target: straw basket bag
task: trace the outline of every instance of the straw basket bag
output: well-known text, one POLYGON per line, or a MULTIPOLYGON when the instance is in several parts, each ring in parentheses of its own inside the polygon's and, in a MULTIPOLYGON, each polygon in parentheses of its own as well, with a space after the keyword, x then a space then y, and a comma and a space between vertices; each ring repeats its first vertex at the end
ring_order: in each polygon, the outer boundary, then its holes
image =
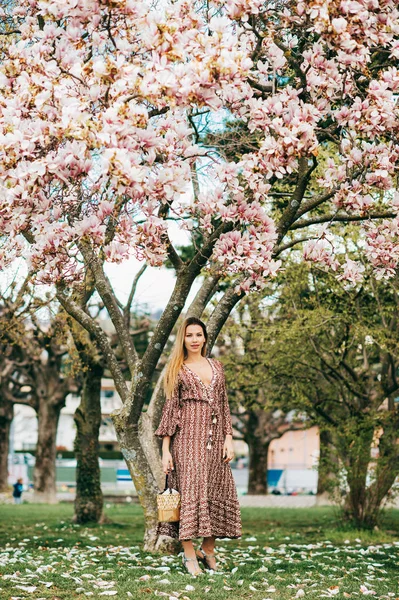
POLYGON ((168 475, 166 475, 165 490, 157 495, 158 517, 159 522, 178 522, 180 519, 180 509, 181 501, 180 494, 177 490, 173 489, 168 486, 168 475))

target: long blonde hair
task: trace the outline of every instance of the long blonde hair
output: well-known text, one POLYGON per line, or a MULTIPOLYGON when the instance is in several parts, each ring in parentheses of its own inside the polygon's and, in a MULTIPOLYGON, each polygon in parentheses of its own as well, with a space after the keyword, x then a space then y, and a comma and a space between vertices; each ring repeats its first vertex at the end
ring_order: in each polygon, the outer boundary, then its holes
POLYGON ((184 362, 188 355, 184 343, 186 328, 190 325, 198 325, 202 328, 205 338, 205 342, 201 350, 201 355, 206 357, 208 336, 205 324, 199 319, 195 317, 188 317, 182 323, 178 330, 175 343, 167 366, 164 381, 164 391, 167 398, 170 398, 173 394, 177 382, 178 374, 184 362))

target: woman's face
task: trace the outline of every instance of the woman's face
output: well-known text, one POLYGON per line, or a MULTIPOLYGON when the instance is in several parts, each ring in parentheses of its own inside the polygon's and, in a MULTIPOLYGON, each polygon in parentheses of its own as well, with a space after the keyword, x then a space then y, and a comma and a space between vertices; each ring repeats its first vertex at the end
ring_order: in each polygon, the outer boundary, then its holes
POLYGON ((201 351, 201 349, 205 342, 206 341, 202 327, 199 325, 194 324, 186 327, 184 342, 185 347, 188 352, 196 353, 201 351))

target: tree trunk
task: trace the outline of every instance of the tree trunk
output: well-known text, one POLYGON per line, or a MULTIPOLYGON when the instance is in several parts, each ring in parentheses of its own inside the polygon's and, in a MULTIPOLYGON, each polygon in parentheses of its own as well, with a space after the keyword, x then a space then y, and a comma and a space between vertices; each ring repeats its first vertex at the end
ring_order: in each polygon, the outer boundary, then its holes
POLYGON ((9 443, 10 429, 13 416, 13 404, 2 399, 0 407, 0 492, 8 490, 8 465, 9 443))
POLYGON ((38 413, 38 436, 36 452, 36 458, 33 477, 34 487, 34 491, 33 502, 42 503, 56 504, 56 469, 55 465, 56 455, 56 436, 60 412, 65 403, 64 397, 58 402, 50 402, 46 397, 41 397, 39 402, 38 413))
POLYGON ((271 441, 274 437, 269 435, 268 425, 270 414, 266 411, 262 409, 258 409, 249 411, 249 416, 246 426, 245 442, 247 442, 249 451, 249 471, 248 494, 257 495, 262 495, 267 494, 268 490, 267 480, 268 458, 268 452, 271 441))
POLYGON ((267 475, 268 467, 268 455, 270 444, 273 440, 282 437, 288 430, 294 430, 303 429, 303 423, 294 424, 286 421, 286 415, 283 413, 276 415, 272 412, 259 407, 259 409, 248 411, 249 415, 246 424, 246 429, 244 438, 248 445, 249 451, 249 471, 248 494, 261 495, 268 493, 267 475))
POLYGON ((138 425, 129 423, 126 414, 122 408, 120 412, 116 412, 112 415, 114 424, 121 450, 134 483, 139 500, 144 512, 145 531, 144 536, 144 549, 147 551, 152 551, 160 549, 165 550, 164 540, 158 539, 157 531, 158 519, 156 497, 159 490, 157 482, 149 463, 139 436, 139 429, 138 425))
POLYGON ((265 443, 259 436, 248 436, 246 439, 249 449, 249 470, 248 493, 250 495, 264 495, 268 493, 267 475, 268 465, 268 453, 270 444, 270 440, 265 443))
POLYGON ((139 434, 143 449, 146 455, 159 488, 163 489, 165 480, 165 476, 162 469, 161 456, 161 447, 160 440, 153 434, 159 424, 161 418, 164 401, 163 384, 166 367, 164 367, 158 379, 146 412, 142 413, 139 423, 139 434))
POLYGON ((349 491, 346 497, 343 512, 346 519, 352 522, 358 527, 368 527, 366 515, 367 498, 368 494, 367 481, 374 430, 372 426, 368 425, 362 428, 361 423, 355 423, 352 429, 353 435, 349 436, 346 433, 346 439, 341 439, 342 444, 338 444, 341 459, 346 468, 347 480, 349 491))
POLYGON ((379 438, 378 456, 374 462, 374 470, 372 483, 368 488, 366 498, 366 503, 364 513, 364 523, 366 528, 374 528, 379 522, 381 515, 381 510, 384 503, 389 499, 391 490, 399 473, 399 446, 397 442, 397 433, 399 425, 399 415, 396 411, 392 411, 387 417, 383 426, 383 430, 379 438))
POLYGON ((317 495, 317 503, 323 503, 330 500, 330 496, 336 492, 339 494, 339 489, 337 489, 337 480, 339 465, 338 456, 333 441, 331 433, 328 429, 323 428, 319 428, 319 451, 318 472, 317 495))
POLYGON ((103 497, 101 487, 101 473, 99 463, 99 444, 98 440, 101 421, 101 381, 104 368, 98 364, 90 364, 86 372, 81 397, 81 402, 75 413, 74 418, 77 429, 74 446, 75 456, 77 460, 76 483, 75 512, 74 520, 78 523, 95 522, 101 522, 103 518, 103 497))

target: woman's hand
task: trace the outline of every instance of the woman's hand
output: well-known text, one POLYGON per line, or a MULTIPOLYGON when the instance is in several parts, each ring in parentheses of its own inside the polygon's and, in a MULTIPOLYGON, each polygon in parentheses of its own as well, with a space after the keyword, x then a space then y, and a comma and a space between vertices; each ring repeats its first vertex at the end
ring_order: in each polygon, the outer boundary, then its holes
POLYGON ((162 463, 163 471, 166 475, 170 470, 174 470, 174 468, 172 456, 169 450, 165 451, 163 451, 162 458, 162 463))
POLYGON ((223 449, 223 458, 225 463, 229 463, 234 457, 234 453, 233 440, 231 435, 226 435, 226 436, 223 449))

